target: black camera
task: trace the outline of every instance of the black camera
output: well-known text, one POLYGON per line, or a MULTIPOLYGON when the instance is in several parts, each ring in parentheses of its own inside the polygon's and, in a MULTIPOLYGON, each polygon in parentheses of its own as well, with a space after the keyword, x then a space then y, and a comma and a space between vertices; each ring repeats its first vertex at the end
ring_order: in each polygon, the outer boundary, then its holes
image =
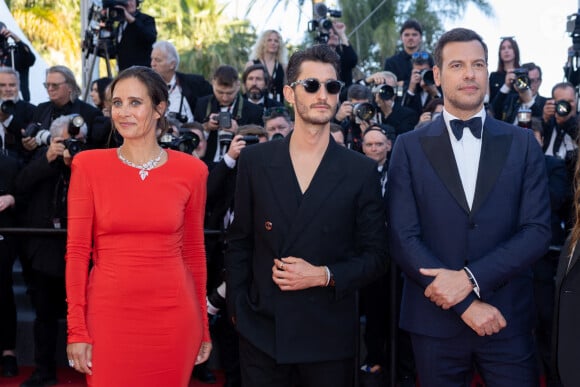
POLYGON ((224 130, 219 130, 218 133, 218 141, 221 147, 222 146, 229 146, 231 143, 233 139, 234 135, 232 132, 224 130))
POLYGON ((515 68, 513 71, 516 77, 513 83, 515 87, 518 91, 524 91, 530 88, 530 81, 528 75, 528 70, 525 68, 515 68))
POLYGON ((314 39, 316 43, 323 44, 327 43, 329 38, 329 32, 333 27, 333 21, 329 18, 339 18, 342 16, 342 12, 339 10, 330 9, 323 3, 315 3, 314 6, 314 12, 319 18, 308 21, 308 32, 316 33, 314 39))
POLYGON ((275 133, 270 139, 270 141, 275 140, 279 140, 284 139, 284 136, 280 133, 275 133))
POLYGON ((563 117, 567 116, 572 111, 572 107, 570 103, 568 101, 564 100, 560 100, 555 102, 555 113, 560 116, 563 117))
POLYGON ((433 71, 429 69, 422 69, 420 73, 421 80, 425 83, 426 86, 431 86, 435 84, 433 71))
POLYGON ((123 7, 127 7, 129 1, 125 0, 104 0, 102 3, 103 7, 106 11, 108 19, 112 21, 117 21, 121 22, 125 20, 125 15, 123 10, 115 8, 119 6, 123 7))
POLYGON ((231 128, 232 124, 232 118, 231 113, 226 111, 223 111, 218 113, 217 121, 220 128, 231 128))
POLYGON ((377 85, 372 88, 372 93, 374 94, 378 94, 381 99, 384 100, 388 100, 392 99, 395 95, 395 90, 392 86, 386 85, 377 85))
POLYGON ((258 143, 259 141, 259 136, 255 135, 245 135, 239 140, 247 142, 246 143, 246 146, 258 143))
POLYGON ((183 114, 182 114, 179 112, 170 112, 167 114, 167 118, 171 120, 174 120, 182 124, 186 123, 188 122, 188 118, 187 115, 183 114))
POLYGON ((200 140, 199 136, 195 133, 188 130, 189 129, 184 129, 179 131, 179 136, 177 137, 173 136, 171 133, 167 133, 160 138, 159 143, 161 147, 180 151, 188 154, 192 154, 195 149, 199 146, 200 140))
POLYGON ((24 132, 23 137, 32 137, 36 136, 39 131, 42 130, 42 124, 37 122, 38 123, 31 123, 27 125, 24 132))
POLYGON ((15 106, 15 102, 12 100, 0 100, 0 111, 6 115, 10 115, 14 114, 15 106))
POLYGON ((358 124, 361 121, 365 121, 367 122, 375 116, 376 112, 375 106, 367 102, 364 102, 353 105, 351 116, 358 124))
POLYGON ((73 157, 78 153, 83 150, 87 148, 83 140, 81 140, 73 138, 69 138, 62 141, 66 149, 68 149, 71 156, 72 157, 73 157))

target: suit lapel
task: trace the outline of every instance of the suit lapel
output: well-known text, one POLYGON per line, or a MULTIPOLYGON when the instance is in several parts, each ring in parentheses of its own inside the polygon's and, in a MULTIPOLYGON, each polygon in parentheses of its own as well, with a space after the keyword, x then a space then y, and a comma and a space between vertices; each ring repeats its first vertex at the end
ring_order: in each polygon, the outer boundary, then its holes
POLYGON ((506 161, 513 138, 512 134, 505 132, 501 132, 494 126, 491 118, 487 117, 484 124, 484 133, 482 139, 482 147, 478 171, 474 200, 472 208, 472 212, 476 212, 483 203, 493 188, 497 179, 501 172, 506 161))
MULTIPOLYGON (((570 261, 569 266, 566 261, 566 265, 564 265, 566 269, 565 272, 567 272, 571 270, 578 261, 578 259, 580 255, 580 243, 577 243, 575 247, 574 252, 570 261)), ((568 256, 565 257, 568 258, 568 256)))
POLYGON ((437 174, 456 201, 469 214, 469 207, 465 195, 448 133, 442 117, 440 117, 433 125, 432 131, 434 131, 434 135, 427 135, 420 138, 421 145, 426 156, 437 174))

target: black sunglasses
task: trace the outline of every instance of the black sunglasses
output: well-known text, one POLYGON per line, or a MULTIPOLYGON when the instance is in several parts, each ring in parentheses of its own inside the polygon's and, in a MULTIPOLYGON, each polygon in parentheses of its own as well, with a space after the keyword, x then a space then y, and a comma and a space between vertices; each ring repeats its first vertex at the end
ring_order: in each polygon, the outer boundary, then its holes
MULTIPOLYGON (((316 93, 319 89, 321 85, 320 81, 314 78, 310 78, 302 80, 298 80, 290 84, 290 87, 294 87, 299 84, 303 86, 306 92, 311 93, 316 93)), ((328 80, 324 82, 326 89, 329 94, 338 94, 343 86, 344 86, 344 82, 337 80, 328 80)))
POLYGON ((412 59, 414 59, 421 58, 426 60, 429 59, 429 53, 428 53, 424 51, 419 51, 412 54, 412 59))

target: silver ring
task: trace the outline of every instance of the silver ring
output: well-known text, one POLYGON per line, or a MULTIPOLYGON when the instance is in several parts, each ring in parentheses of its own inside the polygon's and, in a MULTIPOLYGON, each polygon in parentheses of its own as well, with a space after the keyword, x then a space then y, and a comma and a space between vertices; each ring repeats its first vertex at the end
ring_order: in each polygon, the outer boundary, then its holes
POLYGON ((285 264, 286 263, 282 262, 279 267, 280 268, 278 269, 283 271, 284 270, 284 266, 285 264))
POLYGON ((69 358, 68 363, 71 368, 74 367, 74 362, 71 358, 70 360, 69 358))

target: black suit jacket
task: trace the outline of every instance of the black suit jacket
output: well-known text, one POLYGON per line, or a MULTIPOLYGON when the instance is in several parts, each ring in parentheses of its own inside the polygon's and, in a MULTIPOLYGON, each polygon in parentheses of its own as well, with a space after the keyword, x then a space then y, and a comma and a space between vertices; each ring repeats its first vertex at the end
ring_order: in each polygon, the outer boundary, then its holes
POLYGON ((155 19, 148 15, 137 11, 134 22, 127 25, 122 34, 121 41, 117 43, 117 61, 119 72, 131 66, 136 65, 150 67, 151 59, 152 46, 155 42, 157 38, 155 19))
POLYGON ((11 155, 19 160, 22 166, 27 161, 31 154, 31 153, 24 148, 21 141, 22 138, 21 129, 25 129, 28 124, 31 123, 35 112, 36 106, 25 101, 19 100, 15 105, 12 121, 5 131, 5 146, 11 155))
POLYGON ((384 124, 390 125, 394 128, 397 135, 413 130, 418 121, 418 116, 414 110, 407 107, 402 106, 395 104, 392 111, 390 115, 385 119, 384 118, 382 111, 380 113, 383 125, 384 124))
POLYGON ((563 386, 576 386, 580 380, 580 367, 577 366, 580 355, 580 264, 578 260, 580 253, 580 244, 576 244, 569 268, 569 247, 570 239, 564 246, 560 257, 556 280, 553 340, 553 355, 559 376, 563 386))
MULTIPOLYGON (((234 104, 232 118, 236 120, 239 126, 250 124, 263 125, 262 117, 263 113, 263 109, 257 105, 244 101, 243 95, 239 94, 234 104), (239 107, 241 102, 241 110, 239 107)), ((206 122, 209 118, 209 114, 220 112, 220 107, 217 100, 214 96, 213 93, 199 99, 194 110, 194 117, 196 122, 206 122)), ((207 140, 207 149, 203 160, 206 164, 211 165, 217 150, 218 143, 217 138, 217 131, 211 131, 207 140)))
MULTIPOLYGON (((492 102, 492 108, 494 115, 494 117, 505 122, 512 123, 514 122, 521 104, 518 93, 511 93, 505 94, 499 91, 492 102)), ((542 117, 543 110, 546 100, 543 96, 537 95, 533 105, 531 107, 531 111, 532 117, 542 117)))
POLYGON ((203 76, 195 74, 187 74, 179 72, 176 72, 176 76, 177 82, 181 88, 181 91, 188 103, 192 112, 195 112, 196 105, 199 98, 212 94, 213 90, 211 85, 203 76))
POLYGON ((302 195, 295 176, 289 152, 291 134, 286 139, 254 145, 243 150, 239 160, 236 187, 234 221, 229 231, 226 267, 227 300, 230 315, 235 317, 237 331, 246 339, 280 363, 314 362, 349 358, 354 356, 355 331, 358 320, 355 305, 355 290, 384 273, 387 265, 385 214, 375 162, 365 156, 340 146, 331 138, 328 147, 308 189, 302 195), (337 287, 319 287, 296 291, 281 291, 272 280, 273 259, 288 256, 300 257, 317 266, 326 265, 334 275, 337 287))

